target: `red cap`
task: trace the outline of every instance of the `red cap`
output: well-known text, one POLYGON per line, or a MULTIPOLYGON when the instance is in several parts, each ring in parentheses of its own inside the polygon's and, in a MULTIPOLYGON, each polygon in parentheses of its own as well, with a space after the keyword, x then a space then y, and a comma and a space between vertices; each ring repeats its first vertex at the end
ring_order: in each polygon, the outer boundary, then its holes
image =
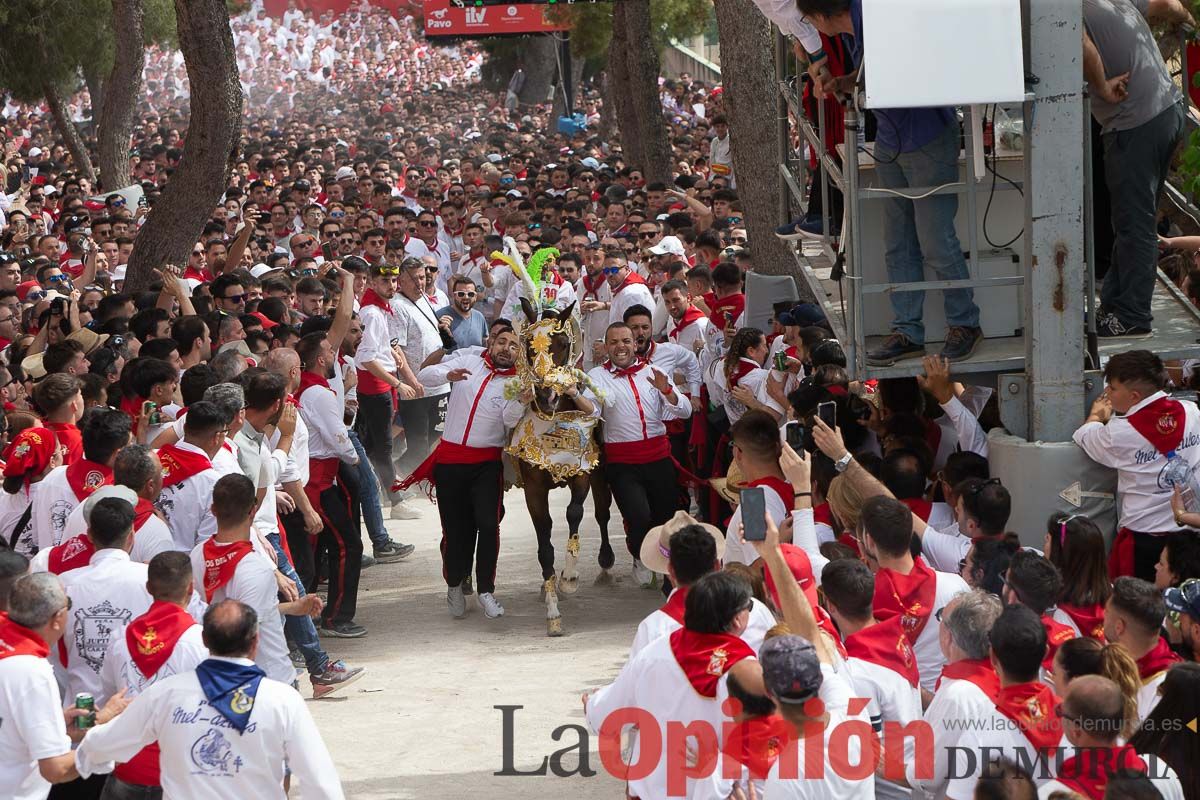
POLYGON ((258 319, 262 323, 264 330, 270 330, 278 325, 280 323, 275 322, 265 315, 258 311, 250 313, 250 315, 258 319))
POLYGON ((5 464, 3 473, 6 478, 26 476, 43 472, 49 464, 57 445, 57 439, 54 433, 46 428, 36 427, 23 430, 13 439, 3 453, 5 464))
POLYGON ((41 288, 39 283, 35 280, 31 280, 22 283, 18 285, 16 292, 20 300, 23 302, 29 293, 34 290, 41 288))
MULTIPOLYGON (((816 609, 819 605, 816 583, 812 571, 810 559, 803 549, 795 545, 783 543, 780 548, 787 566, 797 581, 812 607, 816 609)), ((765 585, 777 608, 781 605, 779 595, 769 569, 764 569, 765 585)))

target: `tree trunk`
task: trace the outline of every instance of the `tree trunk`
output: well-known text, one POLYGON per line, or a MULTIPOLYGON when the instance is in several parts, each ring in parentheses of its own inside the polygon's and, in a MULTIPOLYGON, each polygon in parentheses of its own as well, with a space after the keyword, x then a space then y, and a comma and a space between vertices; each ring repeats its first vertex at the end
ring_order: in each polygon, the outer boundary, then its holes
POLYGON ((104 76, 92 65, 88 65, 81 69, 85 85, 88 91, 91 107, 93 111, 93 124, 98 120, 99 109, 103 107, 104 90, 104 76))
POLYGON ((616 101, 614 97, 613 84, 611 69, 607 68, 598 77, 598 81, 601 100, 599 126, 599 133, 601 140, 610 143, 619 141, 619 135, 618 122, 616 114, 616 101))
POLYGON ((144 40, 144 13, 143 0, 112 0, 115 43, 112 71, 105 82, 103 104, 94 99, 93 108, 96 113, 100 176, 105 192, 113 192, 130 184, 130 166, 129 151, 145 59, 144 40))
POLYGON ((224 0, 175 0, 179 41, 190 84, 190 119, 181 160, 137 238, 128 265, 126 291, 141 291, 153 281, 153 270, 169 263, 183 264, 225 189, 238 142, 243 102, 228 9, 224 0))
POLYGON ((612 113, 620 133, 620 140, 625 163, 641 165, 644 161, 644 157, 637 116, 629 91, 631 77, 626 53, 629 47, 628 32, 625 20, 626 2, 612 3, 612 33, 609 48, 606 80, 609 88, 609 97, 612 101, 612 113))
MULTIPOLYGON (((777 105, 778 90, 775 84, 774 39, 770 24, 750 0, 714 0, 721 45, 722 82, 724 87, 724 102, 730 129, 732 158, 738 196, 742 203, 755 271, 770 274, 796 274, 797 266, 794 256, 774 232, 779 211, 780 187, 777 105)), ((805 282, 797 281, 801 295, 807 294, 805 282)))
POLYGON ((523 68, 525 72, 525 83, 519 95, 521 106, 546 104, 550 96, 551 86, 557 75, 556 42, 552 36, 544 34, 530 37, 523 58, 523 68))
POLYGON ((71 155, 76 171, 80 176, 85 177, 94 185, 95 181, 95 173, 91 159, 85 144, 78 130, 69 115, 66 101, 59 87, 48 82, 44 86, 45 98, 58 129, 63 137, 65 146, 71 155))
POLYGON ((647 182, 671 183, 673 158, 659 93, 660 62, 651 29, 649 0, 624 0, 613 5, 624 6, 624 21, 627 33, 625 52, 629 74, 628 93, 637 119, 642 159, 639 163, 647 182))

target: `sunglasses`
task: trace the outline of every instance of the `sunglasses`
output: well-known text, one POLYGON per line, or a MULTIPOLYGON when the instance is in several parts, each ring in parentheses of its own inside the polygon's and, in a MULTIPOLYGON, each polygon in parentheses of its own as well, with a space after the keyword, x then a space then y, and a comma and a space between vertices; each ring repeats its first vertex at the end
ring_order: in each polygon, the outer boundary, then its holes
POLYGON ((640 232, 638 235, 640 239, 646 240, 651 239, 658 234, 656 232, 640 232))
POLYGON ((452 191, 447 194, 451 197, 456 197, 456 196, 460 197, 465 196, 465 193, 461 191, 452 191))
MULTIPOLYGON (((456 297, 461 298, 474 298, 477 296, 477 292, 458 291, 454 292, 456 297)), ((1 319, 0 322, 4 322, 1 319)))
POLYGON ((309 247, 317 241, 314 239, 306 239, 308 240, 299 241, 294 244, 294 247, 309 247))
POLYGON ((417 224, 422 227, 436 227, 437 223, 436 221, 422 220, 418 220, 417 224))
POLYGON ((126 206, 126 200, 122 197, 118 197, 111 202, 114 207, 122 207, 126 206))
POLYGON ((36 302, 42 300, 45 296, 45 292, 39 291, 30 291, 26 296, 26 302, 36 302))
POLYGON ((340 219, 345 217, 346 215, 345 211, 338 210, 334 210, 329 213, 329 217, 332 219, 340 219))
POLYGON ((745 245, 747 242, 747 238, 743 237, 735 237, 731 239, 732 243, 736 245, 745 245))
POLYGON ((342 244, 353 244, 355 240, 351 237, 341 237, 338 241, 342 244))
POLYGON ((243 304, 246 300, 247 296, 244 292, 243 294, 232 295, 221 298, 221 299, 238 304, 243 304))
POLYGON ((604 267, 602 271, 606 275, 614 275, 619 273, 623 267, 604 267))
POLYGON ((70 279, 68 275, 64 274, 48 276, 47 279, 50 283, 57 283, 68 282, 70 279))
POLYGON ((201 250, 195 250, 190 254, 194 257, 199 257, 203 255, 203 251, 201 250))

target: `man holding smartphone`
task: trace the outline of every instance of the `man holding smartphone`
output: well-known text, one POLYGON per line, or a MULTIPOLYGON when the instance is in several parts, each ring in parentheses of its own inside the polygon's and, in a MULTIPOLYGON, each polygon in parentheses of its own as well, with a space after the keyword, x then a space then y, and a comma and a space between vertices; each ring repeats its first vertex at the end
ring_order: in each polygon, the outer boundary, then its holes
MULTIPOLYGON (((778 423, 765 411, 749 410, 730 429, 734 460, 746 481, 743 491, 748 488, 761 488, 764 502, 755 511, 760 517, 764 512, 781 523, 789 514, 796 496, 810 494, 809 486, 795 487, 785 479, 779 463, 781 452, 778 423)), ((745 525, 747 539, 751 539, 751 533, 757 525, 759 530, 765 530, 763 520, 743 518, 750 513, 749 504, 739 504, 732 514, 726 534, 725 563, 752 563, 758 557, 752 546, 743 542, 739 533, 741 526, 745 525)))

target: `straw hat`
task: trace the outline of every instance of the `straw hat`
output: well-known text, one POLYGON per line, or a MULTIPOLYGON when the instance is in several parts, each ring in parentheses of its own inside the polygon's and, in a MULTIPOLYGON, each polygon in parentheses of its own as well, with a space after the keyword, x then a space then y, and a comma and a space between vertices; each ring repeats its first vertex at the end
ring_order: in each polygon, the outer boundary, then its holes
POLYGON ((712 536, 716 544, 716 553, 718 560, 723 557, 725 545, 724 535, 720 529, 710 524, 700 522, 684 511, 680 510, 670 520, 663 524, 650 529, 643 540, 640 553, 640 559, 647 568, 656 573, 668 574, 670 537, 676 532, 690 525, 699 525, 712 536))
POLYGON ((709 480, 710 485, 726 502, 733 506, 738 506, 740 492, 746 485, 746 481, 736 461, 731 463, 724 478, 714 478, 709 480))

